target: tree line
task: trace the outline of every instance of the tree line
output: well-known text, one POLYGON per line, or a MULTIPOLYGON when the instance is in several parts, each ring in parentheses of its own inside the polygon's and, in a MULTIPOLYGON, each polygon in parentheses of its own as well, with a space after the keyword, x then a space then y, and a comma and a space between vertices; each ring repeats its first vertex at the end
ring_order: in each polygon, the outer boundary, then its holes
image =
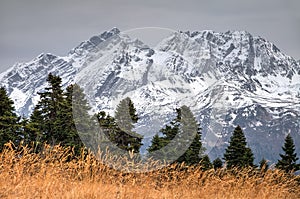
MULTIPOLYGON (((22 144, 32 146, 36 152, 40 152, 43 148, 44 143, 55 145, 59 144, 63 146, 74 148, 75 154, 79 154, 85 143, 98 144, 100 140, 101 149, 105 150, 111 146, 111 142, 118 149, 139 155, 142 144, 143 136, 134 131, 134 125, 139 121, 139 117, 133 103, 130 98, 126 98, 120 101, 116 109, 114 117, 103 111, 93 115, 89 115, 90 108, 84 94, 83 90, 76 84, 70 85, 63 91, 61 78, 50 73, 47 79, 48 85, 43 92, 39 93, 40 99, 29 118, 21 118, 15 112, 13 102, 8 96, 4 87, 0 88, 0 149, 1 151, 7 142, 13 142, 15 146, 22 144)), ((211 162, 209 158, 205 153, 205 149, 202 145, 201 138, 201 128, 190 108, 185 106, 176 109, 176 116, 170 123, 166 125, 153 137, 150 145, 147 149, 149 158, 156 160, 168 160, 189 165, 201 165, 204 171, 212 168, 217 169, 226 166, 226 168, 234 168, 257 167, 254 164, 254 156, 250 147, 248 147, 245 136, 240 126, 236 127, 231 137, 222 159, 218 158, 211 162)), ((292 138, 289 133, 285 139, 284 145, 282 148, 284 153, 280 155, 280 159, 276 164, 276 168, 281 169, 287 172, 296 171, 300 169, 300 164, 297 164, 298 158, 295 152, 295 146, 292 138)), ((260 163, 259 167, 268 170, 268 165, 267 160, 263 159, 260 163)))

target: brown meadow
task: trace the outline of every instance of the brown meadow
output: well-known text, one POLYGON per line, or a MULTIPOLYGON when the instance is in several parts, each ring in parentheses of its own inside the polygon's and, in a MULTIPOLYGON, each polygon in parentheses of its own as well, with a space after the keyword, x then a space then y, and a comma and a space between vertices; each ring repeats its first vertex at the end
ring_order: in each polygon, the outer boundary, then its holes
MULTIPOLYGON (((59 146, 51 147, 46 147, 41 154, 32 153, 32 149, 25 147, 21 147, 17 150, 13 150, 9 143, 0 155, 0 198, 79 198, 121 199, 130 198, 156 199, 160 198, 164 199, 175 198, 263 198, 300 198, 300 183, 299 176, 295 176, 287 174, 278 170, 269 170, 265 172, 261 172, 257 170, 227 171, 226 169, 202 171, 200 167, 196 167, 181 165, 172 165, 160 169, 147 172, 130 172, 126 173, 118 170, 118 166, 112 167, 105 165, 91 154, 85 154, 73 159, 73 152, 71 148, 66 149, 59 146)), ((134 163, 124 159, 122 164, 126 162, 142 169, 154 167, 156 163, 146 165, 138 162, 134 163)))

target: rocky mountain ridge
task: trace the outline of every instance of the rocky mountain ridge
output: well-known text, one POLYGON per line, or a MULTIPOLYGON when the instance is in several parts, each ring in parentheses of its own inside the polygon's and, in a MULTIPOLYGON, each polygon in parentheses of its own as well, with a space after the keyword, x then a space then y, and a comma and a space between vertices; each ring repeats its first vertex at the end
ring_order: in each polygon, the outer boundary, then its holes
MULTIPOLYGON (((130 96, 135 104, 141 119, 135 130, 145 135, 145 146, 166 122, 170 121, 174 115, 174 108, 184 104, 190 106, 202 126, 203 141, 211 158, 221 157, 234 127, 239 124, 244 129, 249 145, 253 149, 257 163, 263 157, 275 162, 279 156, 285 135, 290 132, 294 138, 296 146, 300 146, 300 65, 298 61, 283 53, 272 43, 260 37, 255 37, 245 31, 230 31, 223 33, 218 33, 213 31, 175 32, 163 40, 153 49, 137 39, 131 37, 114 28, 81 43, 63 57, 43 53, 28 63, 19 63, 0 75, 1 83, 7 90, 10 96, 14 100, 17 111, 20 115, 28 116, 38 100, 37 92, 41 92, 46 85, 46 77, 51 72, 62 77, 64 86, 74 82, 78 83, 84 90, 94 111, 105 110, 113 114, 114 108, 120 99, 130 96)), ((300 149, 296 148, 299 155, 300 149)))

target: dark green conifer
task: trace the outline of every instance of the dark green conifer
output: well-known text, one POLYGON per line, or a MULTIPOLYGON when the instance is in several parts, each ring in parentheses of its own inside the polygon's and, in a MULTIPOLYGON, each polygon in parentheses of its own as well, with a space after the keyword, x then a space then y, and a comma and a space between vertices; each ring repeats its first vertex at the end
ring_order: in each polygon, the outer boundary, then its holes
MULTIPOLYGON (((116 109, 115 118, 108 115, 102 111, 97 114, 97 118, 100 125, 100 131, 106 136, 101 138, 102 145, 101 149, 104 146, 110 146, 109 142, 111 142, 121 149, 127 151, 132 151, 135 153, 139 153, 140 148, 142 145, 142 138, 144 137, 134 131, 134 124, 137 123, 138 119, 134 105, 130 98, 122 99, 116 109)), ((112 150, 111 148, 108 149, 112 150)))
POLYGON ((201 160, 200 163, 200 167, 201 165, 202 170, 206 171, 207 170, 212 169, 213 166, 212 163, 211 163, 208 155, 204 155, 201 160))
POLYGON ((65 131, 67 135, 65 142, 65 145, 68 146, 75 147, 75 152, 78 154, 83 146, 82 140, 81 139, 85 138, 84 135, 91 133, 90 122, 91 124, 91 116, 87 113, 90 109, 84 93, 82 89, 76 84, 71 84, 66 89, 65 96, 65 100, 64 104, 62 108, 63 116, 62 120, 65 122, 65 131))
POLYGON ((196 119, 188 106, 183 106, 180 108, 181 112, 181 116, 179 129, 180 131, 183 135, 184 141, 187 145, 190 144, 188 148, 185 152, 178 160, 180 162, 185 162, 185 163, 190 165, 194 164, 198 164, 200 161, 204 163, 206 167, 202 167, 208 169, 209 165, 211 164, 209 158, 205 156, 203 156, 205 150, 201 142, 201 133, 199 125, 196 119))
POLYGON ((290 134, 288 134, 285 139, 285 142, 283 147, 282 148, 283 152, 284 150, 284 154, 280 154, 281 159, 277 161, 276 168, 283 170, 286 172, 291 172, 296 171, 300 169, 300 164, 297 164, 297 160, 300 158, 298 158, 296 153, 295 152, 295 147, 293 139, 290 134))
POLYGON ((50 73, 48 76, 47 80, 49 87, 46 87, 44 92, 38 93, 40 96, 40 100, 36 106, 30 119, 32 126, 39 131, 41 136, 40 139, 42 142, 46 142, 52 145, 58 144, 66 139, 66 134, 63 133, 66 125, 61 119, 63 118, 63 111, 62 113, 64 100, 63 92, 61 84, 62 82, 60 76, 55 76, 50 73))
POLYGON ((247 147, 247 144, 246 139, 242 130, 240 126, 237 126, 234 131, 233 134, 230 139, 229 145, 225 151, 224 158, 226 162, 227 166, 227 168, 231 168, 235 167, 242 168, 250 166, 254 166, 253 162, 254 160, 253 154, 250 148, 247 147))
POLYGON ((151 157, 155 159, 166 160, 176 160, 177 163, 181 163, 184 162, 189 165, 194 164, 198 164, 203 156, 204 149, 201 142, 201 134, 199 126, 197 122, 190 109, 186 106, 182 106, 180 109, 176 109, 177 114, 174 120, 169 124, 159 131, 164 135, 161 137, 155 135, 152 140, 150 147, 148 148, 148 152, 151 153, 151 157), (188 147, 182 154, 182 148, 188 146, 188 147))
POLYGON ((215 170, 219 169, 223 167, 223 163, 221 159, 220 158, 216 158, 213 162, 213 167, 215 170))
POLYGON ((162 148, 162 146, 163 148, 165 144, 164 144, 162 139, 161 138, 157 133, 156 135, 154 135, 151 142, 151 146, 147 149, 149 153, 150 152, 156 151, 158 150, 162 148))
POLYGON ((17 145, 18 145, 23 138, 21 131, 20 118, 16 115, 13 101, 9 98, 5 89, 5 88, 1 87, 0 90, 0 150, 2 150, 3 145, 8 142, 11 141, 17 145))

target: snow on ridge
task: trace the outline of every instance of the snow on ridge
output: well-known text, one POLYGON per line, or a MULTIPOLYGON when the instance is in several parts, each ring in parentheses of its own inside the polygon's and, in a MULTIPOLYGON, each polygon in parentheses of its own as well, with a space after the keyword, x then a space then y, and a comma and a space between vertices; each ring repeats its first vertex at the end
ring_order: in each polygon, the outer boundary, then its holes
MULTIPOLYGON (((252 37, 247 31, 228 31, 224 33, 220 33, 210 30, 190 32, 177 32, 162 41, 160 48, 153 50, 153 53, 148 55, 143 43, 137 40, 133 40, 121 34, 117 28, 112 29, 83 42, 72 50, 68 55, 60 57, 55 55, 42 53, 36 58, 26 63, 16 65, 8 71, 17 72, 21 77, 26 79, 29 70, 41 70, 40 74, 33 71, 31 74, 41 75, 47 75, 47 72, 59 70, 58 74, 63 75, 67 79, 63 84, 72 83, 76 70, 78 79, 83 79, 85 75, 90 74, 90 77, 96 77, 96 74, 102 76, 107 77, 117 67, 121 68, 120 73, 116 77, 127 79, 129 81, 142 76, 146 70, 146 66, 152 61, 151 70, 163 70, 164 66, 174 68, 174 71, 178 70, 178 74, 190 81, 189 86, 193 88, 194 92, 198 93, 211 86, 221 78, 225 77, 224 81, 231 86, 243 86, 248 77, 244 74, 240 77, 229 77, 233 75, 229 68, 244 63, 249 59, 249 38, 252 37), (125 57, 129 55, 128 66, 124 63, 118 63, 113 66, 113 60, 122 52, 125 57), (105 46, 101 49, 94 44, 96 44, 114 36, 116 34, 116 40, 111 40, 113 46, 105 46), (131 69, 134 69, 136 77, 132 76, 131 69), (216 66, 219 62, 223 62, 221 66, 216 66), (232 43, 238 43, 233 48, 232 43), (49 61, 47 57, 55 59, 49 61), (201 38, 203 43, 197 40, 201 38), (145 49, 140 51, 134 51, 139 49, 145 49), (48 63, 38 63, 44 61, 48 63)), ((287 82, 287 78, 268 75, 266 77, 258 73, 250 78, 256 78, 264 90, 262 90, 258 85, 253 95, 269 95, 266 91, 273 92, 276 90, 280 93, 284 93, 291 89, 291 84, 296 86, 298 76, 294 75, 291 81, 287 82), (266 85, 271 83, 273 85, 267 89, 266 85)), ((267 44, 265 46, 276 59, 281 60, 287 64, 291 63, 290 58, 276 49, 273 44, 258 37, 253 37, 254 40, 260 41, 267 44)), ((253 69, 259 71, 263 66, 263 57, 255 54, 253 69)), ((104 79, 97 82, 90 82, 89 85, 95 85, 91 88, 96 89, 98 84, 105 81, 104 79)), ((17 83, 20 90, 23 83, 14 82, 16 83, 6 86, 14 88, 17 83)), ((0 74, 1 79, 5 78, 9 72, 5 72, 0 74)), ((261 48, 257 43, 253 43, 254 48, 261 48)), ((282 99, 285 96, 275 96, 282 99)), ((31 85, 27 81, 26 85, 31 85)))

